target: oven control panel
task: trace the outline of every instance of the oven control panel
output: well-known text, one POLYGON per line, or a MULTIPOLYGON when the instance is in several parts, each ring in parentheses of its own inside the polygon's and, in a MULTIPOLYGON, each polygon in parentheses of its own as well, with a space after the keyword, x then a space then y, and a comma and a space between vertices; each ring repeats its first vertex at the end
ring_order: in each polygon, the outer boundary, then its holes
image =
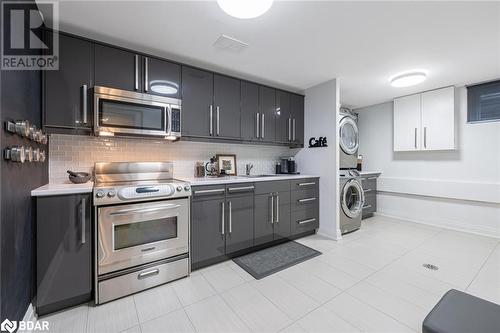
POLYGON ((138 186, 134 186, 114 188, 94 188, 94 205, 101 205, 117 203, 122 202, 156 200, 154 199, 169 197, 167 198, 187 197, 191 195, 191 188, 189 183, 171 183, 167 184, 150 185, 138 186))
POLYGON ((121 188, 118 192, 119 198, 126 200, 138 198, 159 197, 170 196, 176 191, 171 184, 167 184, 165 185, 144 186, 140 187, 129 187, 121 188))

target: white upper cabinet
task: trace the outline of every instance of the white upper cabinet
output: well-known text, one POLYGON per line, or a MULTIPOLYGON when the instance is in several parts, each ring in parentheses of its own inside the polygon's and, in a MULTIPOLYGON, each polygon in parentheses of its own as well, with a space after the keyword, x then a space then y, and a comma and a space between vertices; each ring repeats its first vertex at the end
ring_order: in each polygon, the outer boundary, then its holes
POLYGON ((409 151, 420 150, 420 136, 421 138, 420 129, 420 118, 421 102, 420 95, 413 95, 399 98, 394 100, 394 151, 409 151))
POLYGON ((398 98, 394 100, 394 151, 448 150, 455 150, 455 91, 454 86, 413 95, 398 98))
POLYGON ((422 135, 421 146, 422 150, 451 150, 455 149, 455 103, 454 86, 427 92, 421 94, 422 129, 423 137, 422 135))

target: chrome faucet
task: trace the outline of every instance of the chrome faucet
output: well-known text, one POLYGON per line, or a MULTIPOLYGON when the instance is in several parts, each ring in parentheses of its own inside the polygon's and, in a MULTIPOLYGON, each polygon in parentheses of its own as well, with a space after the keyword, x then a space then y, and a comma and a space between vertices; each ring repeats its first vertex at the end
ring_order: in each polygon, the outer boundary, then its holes
POLYGON ((246 175, 249 176, 250 176, 250 172, 251 170, 254 166, 254 165, 250 163, 251 164, 246 164, 246 175))

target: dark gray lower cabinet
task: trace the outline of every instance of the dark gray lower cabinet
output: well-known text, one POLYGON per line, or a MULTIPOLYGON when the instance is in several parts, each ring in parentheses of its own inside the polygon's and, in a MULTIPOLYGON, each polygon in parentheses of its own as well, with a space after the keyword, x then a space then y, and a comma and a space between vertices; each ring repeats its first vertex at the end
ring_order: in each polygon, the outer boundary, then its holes
POLYGON ((228 195, 226 199, 227 208, 226 239, 226 254, 230 254, 242 250, 249 248, 253 246, 254 230, 253 226, 254 216, 254 197, 253 192, 252 193, 239 195, 228 195))
POLYGON ((314 179, 303 179, 296 181, 267 181, 251 183, 203 186, 193 186, 193 191, 191 211, 191 254, 192 268, 196 269, 222 260, 228 257, 232 257, 245 253, 252 249, 281 241, 312 232, 319 227, 319 207, 318 202, 305 203, 295 208, 293 200, 298 200, 312 195, 318 198, 319 183, 317 178, 314 179), (297 186, 297 190, 291 190, 292 184, 297 186), (305 221, 312 218, 315 220, 305 221))
POLYGON ((260 194, 255 196, 255 232, 254 245, 260 245, 274 240, 274 226, 272 221, 273 199, 273 195, 269 193, 265 194, 260 194))
POLYGON ((198 199, 193 198, 191 213, 191 237, 192 239, 191 252, 192 265, 225 255, 225 243, 223 219, 225 198, 223 197, 198 199))
POLYGON ((377 179, 380 174, 376 173, 377 174, 364 175, 362 178, 362 185, 364 193, 365 200, 362 211, 362 219, 367 218, 373 216, 377 209, 377 202, 376 198, 377 186, 377 179))
POLYGON ((255 236, 254 245, 260 245, 276 240, 289 237, 291 233, 290 222, 290 218, 291 214, 290 209, 290 191, 282 191, 280 192, 273 192, 265 194, 260 194, 255 196, 255 236))
POLYGON ((230 184, 232 185, 208 186, 193 187, 193 193, 191 211, 191 256, 192 266, 196 268, 210 263, 225 256, 253 246, 254 231, 253 227, 254 215, 254 197, 253 184, 230 184))
POLYGON ((39 316, 91 300, 92 282, 92 264, 91 209, 92 205, 90 193, 80 195, 68 195, 41 197, 36 198, 36 212, 37 216, 36 225, 36 281, 37 285, 36 296, 36 311, 39 316))

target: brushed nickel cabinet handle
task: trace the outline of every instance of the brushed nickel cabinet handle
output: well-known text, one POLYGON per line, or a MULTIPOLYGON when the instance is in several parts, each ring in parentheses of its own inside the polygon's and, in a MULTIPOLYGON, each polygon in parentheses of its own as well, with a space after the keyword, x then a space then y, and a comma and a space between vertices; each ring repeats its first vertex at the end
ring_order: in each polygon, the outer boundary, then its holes
POLYGON ((138 74, 139 76, 138 68, 139 66, 138 61, 138 55, 134 55, 134 67, 135 65, 134 72, 134 89, 137 90, 139 89, 138 74))
POLYGON ((265 135, 265 114, 262 114, 261 121, 262 122, 261 127, 262 127, 261 130, 261 138, 264 139, 265 135))
POLYGON ((297 221, 297 223, 301 225, 304 224, 310 223, 316 221, 316 219, 314 218, 310 218, 312 219, 301 220, 303 221, 297 221))
POLYGON ((259 128, 260 122, 259 115, 261 114, 257 113, 256 114, 256 137, 258 138, 260 137, 259 128))
POLYGON ((209 108, 209 135, 212 136, 213 134, 213 105, 210 105, 209 108))
POLYGON ((146 57, 144 57, 144 86, 145 92, 148 92, 149 87, 148 70, 148 58, 146 57))
POLYGON ((232 232, 232 205, 231 201, 228 203, 229 207, 229 234, 233 233, 232 232))
POLYGON ((296 139, 296 120, 297 119, 293 118, 293 136, 292 140, 295 141, 296 139))
POLYGON ((373 190, 371 189, 365 189, 363 190, 365 193, 370 192, 373 190))
POLYGON ((276 195, 276 201, 275 205, 276 213, 276 218, 275 222, 278 223, 279 223, 279 195, 276 195))
POLYGON ((288 118, 288 141, 291 141, 291 118, 288 118))
POLYGON ((427 148, 426 131, 427 133, 426 129, 428 128, 424 127, 424 148, 427 148))
POLYGON ((88 88, 86 84, 84 85, 82 85, 82 102, 83 120, 83 124, 87 124, 88 122, 88 113, 87 98, 87 94, 88 88))
POLYGON ((271 224, 275 223, 274 222, 274 195, 272 195, 271 198, 271 224))
POLYGON ((416 150, 417 148, 417 128, 415 128, 414 131, 414 146, 416 150))
POLYGON ((217 193, 221 193, 225 191, 225 189, 211 189, 207 190, 195 190, 194 193, 195 195, 200 194, 204 194, 217 193))
POLYGON ((312 198, 299 199, 298 202, 301 203, 309 202, 317 200, 317 198, 316 197, 312 197, 312 198))
POLYGON ((316 183, 314 182, 309 182, 305 183, 299 183, 298 185, 299 187, 308 186, 316 185, 316 183))
POLYGON ((244 187, 240 187, 228 188, 228 191, 231 192, 244 191, 248 190, 252 190, 256 187, 252 186, 248 186, 244 187))
POLYGON ((82 245, 86 243, 86 238, 85 236, 86 230, 85 226, 86 222, 86 198, 82 198, 81 203, 81 243, 82 245))
POLYGON ((220 108, 218 105, 216 108, 216 135, 219 136, 220 134, 220 108))
POLYGON ((223 201, 221 204, 221 212, 222 210, 221 219, 221 234, 224 235, 225 233, 225 205, 223 201))

